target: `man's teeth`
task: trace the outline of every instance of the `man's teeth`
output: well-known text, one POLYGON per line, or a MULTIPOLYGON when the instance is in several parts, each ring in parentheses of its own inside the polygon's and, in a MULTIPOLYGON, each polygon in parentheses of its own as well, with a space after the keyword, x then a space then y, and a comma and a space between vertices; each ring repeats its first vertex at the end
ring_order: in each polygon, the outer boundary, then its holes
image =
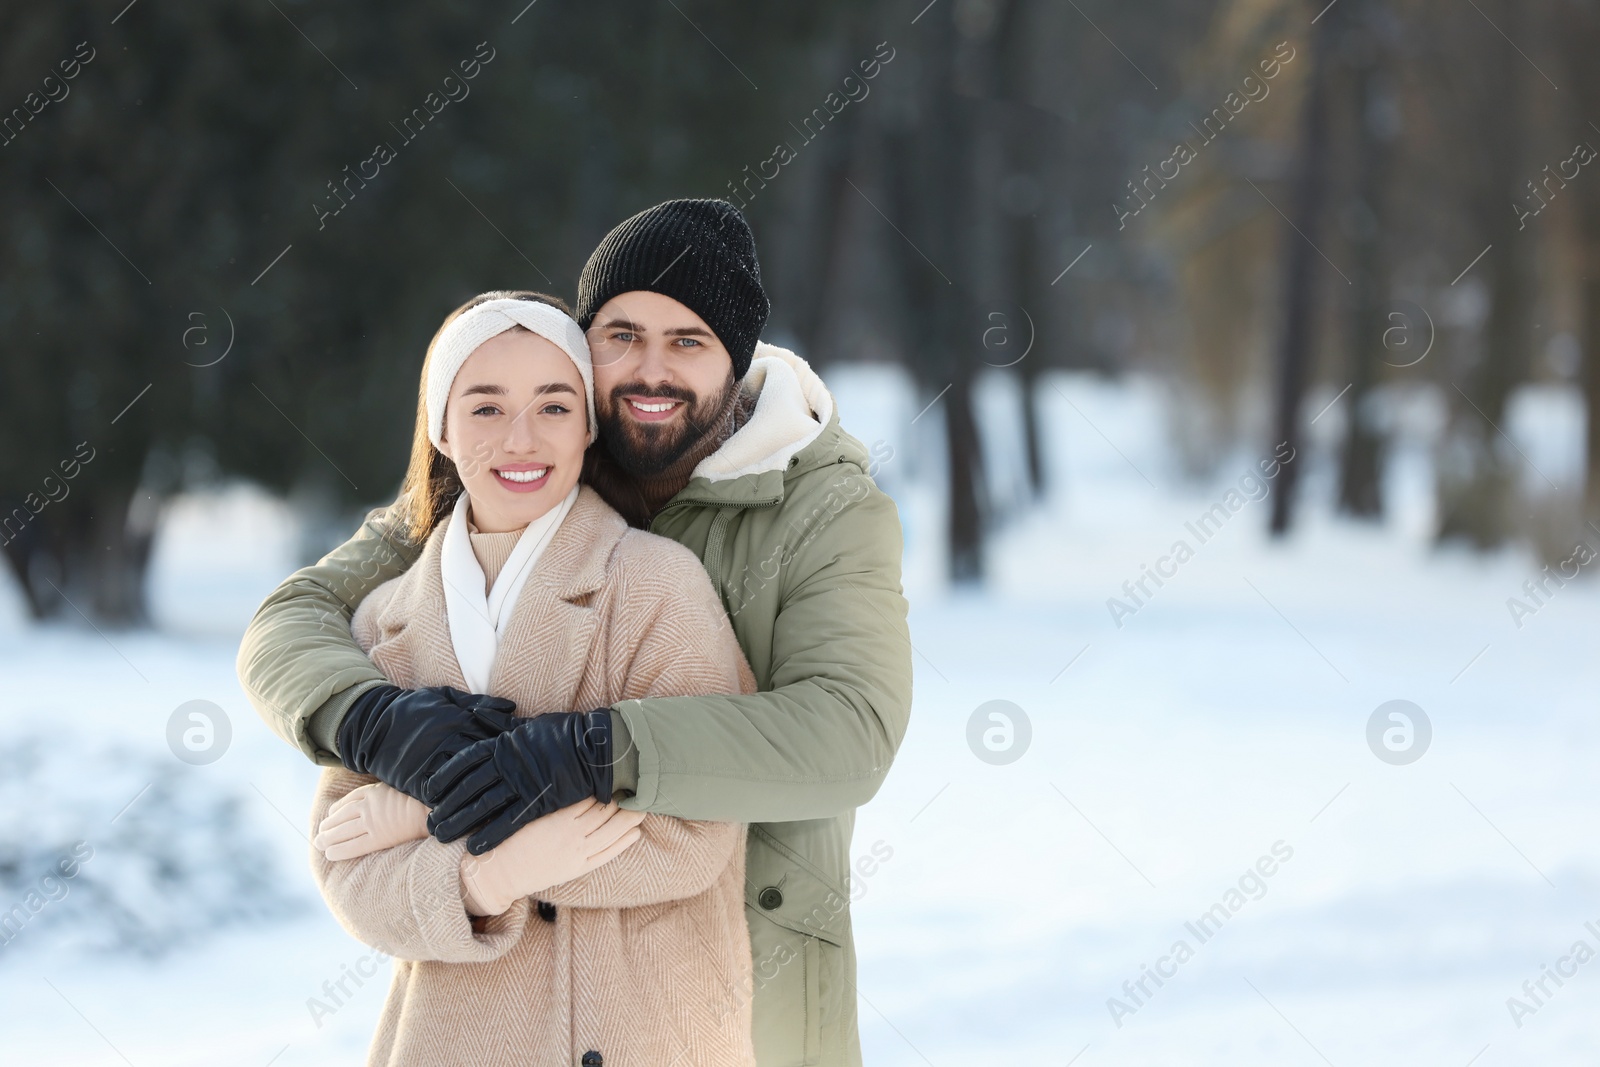
POLYGON ((632 406, 641 411, 655 413, 666 411, 676 406, 678 402, 670 400, 650 403, 631 400, 629 402, 632 406))
POLYGON ((516 471, 498 470, 494 472, 501 477, 514 482, 525 483, 537 480, 545 475, 549 471, 549 467, 532 470, 516 471))

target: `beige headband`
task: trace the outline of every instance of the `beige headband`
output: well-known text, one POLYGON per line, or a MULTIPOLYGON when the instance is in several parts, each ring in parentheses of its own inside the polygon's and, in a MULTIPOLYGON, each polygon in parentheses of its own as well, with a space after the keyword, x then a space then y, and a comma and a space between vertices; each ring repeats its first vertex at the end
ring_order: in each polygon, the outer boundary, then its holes
POLYGON ((442 331, 434 345, 429 370, 426 393, 430 441, 441 450, 445 407, 455 378, 472 352, 486 341, 516 326, 520 326, 556 345, 574 362, 583 381, 590 443, 597 437, 592 362, 584 332, 573 319, 556 307, 541 302, 518 299, 496 299, 474 306, 457 317, 442 331))

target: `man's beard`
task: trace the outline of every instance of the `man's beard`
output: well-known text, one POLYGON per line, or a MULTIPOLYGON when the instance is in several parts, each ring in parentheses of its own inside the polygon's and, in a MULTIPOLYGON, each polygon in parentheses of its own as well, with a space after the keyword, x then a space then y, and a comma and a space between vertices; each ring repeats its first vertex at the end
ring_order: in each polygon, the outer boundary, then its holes
POLYGON ((636 478, 647 478, 661 474, 688 455, 720 421, 738 384, 730 371, 728 379, 715 396, 702 399, 692 391, 668 385, 648 387, 641 382, 625 383, 614 388, 598 407, 597 416, 601 440, 616 464, 636 478), (624 410, 626 395, 642 398, 668 399, 682 402, 684 408, 677 417, 663 424, 642 423, 632 418, 624 410))

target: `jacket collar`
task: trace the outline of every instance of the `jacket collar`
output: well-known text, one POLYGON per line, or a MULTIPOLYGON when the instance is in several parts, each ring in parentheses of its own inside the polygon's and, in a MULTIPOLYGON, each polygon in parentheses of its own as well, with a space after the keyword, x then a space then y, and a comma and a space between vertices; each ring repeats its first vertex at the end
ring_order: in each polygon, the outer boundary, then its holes
POLYGON ((761 393, 750 421, 698 466, 688 485, 669 502, 663 512, 680 503, 738 507, 770 507, 783 501, 789 481, 818 468, 846 461, 867 470, 866 448, 842 430, 834 398, 808 363, 790 351, 764 343, 759 344, 750 374, 743 381, 761 393))
POLYGON ((818 438, 834 416, 834 400, 824 384, 804 360, 788 350, 762 342, 757 345, 751 365, 741 384, 744 390, 757 396, 749 420, 695 467, 693 477, 703 477, 712 482, 736 479, 745 475, 784 471, 793 457, 818 438))

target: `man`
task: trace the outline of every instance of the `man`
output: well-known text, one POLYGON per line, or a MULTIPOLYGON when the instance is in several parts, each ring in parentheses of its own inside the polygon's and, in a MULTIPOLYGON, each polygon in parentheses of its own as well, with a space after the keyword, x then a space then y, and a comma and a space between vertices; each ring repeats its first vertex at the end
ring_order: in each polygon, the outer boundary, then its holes
POLYGON ((728 992, 751 1000, 760 1065, 859 1065, 854 952, 848 905, 853 811, 879 788, 905 731, 911 696, 910 645, 900 581, 901 532, 893 503, 870 481, 863 445, 842 431, 831 395, 802 359, 758 340, 769 310, 749 227, 737 209, 721 201, 677 200, 646 210, 621 224, 600 243, 581 275, 576 315, 592 345, 600 440, 589 456, 588 481, 632 523, 678 541, 701 557, 760 685, 758 694, 628 701, 608 709, 525 709, 533 718, 512 719, 506 702, 442 689, 407 691, 388 685, 349 636, 349 616, 366 593, 408 567, 418 552, 386 510, 374 512, 353 539, 285 582, 260 608, 239 651, 239 674, 249 696, 269 725, 321 764, 342 763, 429 802, 434 835, 482 853, 534 818, 592 795, 630 794, 622 806, 686 818, 749 823, 746 907, 755 967, 754 989, 728 992))

